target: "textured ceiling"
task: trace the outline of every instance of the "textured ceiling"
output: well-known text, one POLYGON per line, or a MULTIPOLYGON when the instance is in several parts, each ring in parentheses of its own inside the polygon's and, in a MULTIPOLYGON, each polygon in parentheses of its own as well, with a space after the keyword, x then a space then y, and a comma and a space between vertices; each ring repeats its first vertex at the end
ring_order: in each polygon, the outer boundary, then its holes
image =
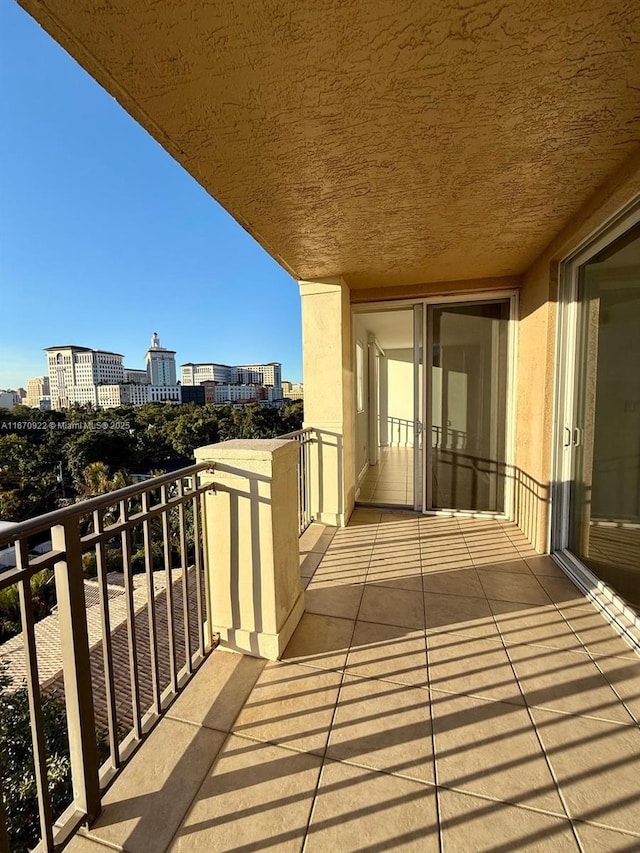
POLYGON ((192 0, 23 0, 23 5, 277 259, 299 279, 342 275, 353 288, 506 275, 522 272, 594 190, 638 148, 640 137, 640 1, 524 0, 449 3, 411 0, 229 0, 217 3, 192 0))

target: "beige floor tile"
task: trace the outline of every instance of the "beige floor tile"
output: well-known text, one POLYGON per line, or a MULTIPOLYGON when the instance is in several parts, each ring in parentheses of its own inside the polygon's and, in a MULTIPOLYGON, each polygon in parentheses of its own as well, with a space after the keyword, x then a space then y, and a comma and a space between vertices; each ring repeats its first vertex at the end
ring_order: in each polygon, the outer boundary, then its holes
POLYGON ((486 597, 475 569, 471 568, 453 569, 449 571, 426 573, 423 580, 423 588, 425 592, 468 596, 484 598, 486 597))
POLYGON ((298 853, 302 844, 320 771, 321 759, 315 756, 297 753, 277 747, 231 736, 201 788, 189 813, 170 849, 172 853, 226 853, 233 850, 254 850, 298 853))
POLYGON ((513 803, 529 806, 564 815, 562 805, 533 724, 526 709, 501 702, 492 702, 466 696, 443 695, 432 690, 432 711, 439 784, 513 803))
POLYGON ((552 557, 546 554, 543 554, 524 558, 531 571, 538 576, 546 576, 556 578, 561 578, 566 577, 562 570, 552 557))
POLYGON ((583 651, 583 647, 575 633, 554 605, 548 604, 543 606, 523 604, 503 601, 495 601, 490 599, 489 602, 503 639, 508 644, 528 644, 574 651, 583 651))
POLYGON ((221 650, 215 650, 202 665, 194 677, 167 711, 167 717, 230 732, 234 721, 245 703, 265 665, 264 660, 221 650))
POLYGON ((299 540, 299 548, 302 553, 315 550, 319 543, 321 538, 325 531, 325 526, 314 522, 303 533, 299 540))
MULTIPOLYGON (((591 716, 599 719, 630 723, 630 717, 601 673, 588 656, 554 649, 544 649, 538 646, 508 646, 508 652, 527 702, 530 705, 582 716, 591 716)), ((576 722, 577 727, 583 724, 576 722)))
POLYGON ((522 559, 517 559, 515 560, 508 560, 504 562, 500 562, 492 563, 488 571, 493 573, 498 572, 507 572, 507 573, 523 575, 531 577, 532 573, 527 563, 522 559))
POLYGON ((301 663, 311 666, 330 669, 340 669, 344 667, 355 624, 353 620, 349 620, 305 612, 282 656, 283 660, 301 663))
POLYGON ((355 619, 361 602, 364 588, 363 584, 331 584, 327 586, 314 579, 307 588, 305 594, 305 608, 306 612, 351 619, 355 619))
POLYGON ((367 578, 368 585, 388 587, 396 589, 413 591, 418 594, 422 594, 422 574, 418 569, 418 573, 414 575, 409 575, 402 571, 394 572, 386 572, 370 574, 367 578))
POLYGON ((572 817, 599 823, 612 828, 638 832, 639 826, 640 732, 636 726, 622 726, 598 720, 584 719, 577 721, 571 717, 533 709, 532 713, 553 770, 572 817))
POLYGON ((265 741, 276 743, 297 750, 322 753, 326 745, 329 728, 338 694, 341 676, 338 672, 324 671, 294 664, 273 662, 267 664, 234 725, 234 733, 265 741))
POLYGON ((625 703, 629 711, 635 720, 640 724, 640 659, 635 660, 618 657, 597 657, 596 664, 608 682, 625 703))
POLYGON ((178 828, 200 786, 227 736, 223 733, 166 718, 151 734, 122 774, 103 797, 101 814, 91 829, 91 836, 132 853, 156 853, 164 851, 178 828))
POLYGON ((501 643, 495 640, 442 633, 428 634, 429 687, 448 692, 470 694, 495 700, 500 700, 523 704, 523 698, 508 657, 501 643))
POLYGON ((367 584, 364 592, 358 617, 359 620, 388 624, 417 629, 424 629, 424 607, 421 593, 402 589, 395 589, 387 586, 367 584))
POLYGON ((570 625, 586 649, 595 656, 608 655, 623 657, 640 663, 640 655, 624 640, 620 636, 606 620, 602 614, 593 608, 589 611, 585 610, 563 610, 570 625))
POLYGON ((382 553, 374 549, 370 561, 369 570, 401 570, 399 569, 414 570, 418 575, 421 571, 421 559, 419 551, 413 553, 396 550, 392 550, 387 553, 382 553))
POLYGON ((561 607, 565 607, 575 602, 584 606, 592 606, 584 594, 566 576, 560 577, 551 577, 543 575, 539 575, 538 580, 554 603, 561 607))
POLYGON ((549 603, 549 597, 535 576, 501 571, 496 571, 492 569, 479 569, 478 574, 487 597, 491 599, 544 605, 549 603))
POLYGON ((331 587, 361 585, 365 582, 367 575, 367 570, 357 571, 345 568, 338 568, 328 569, 321 566, 310 580, 314 585, 314 589, 326 588, 331 587))
POLYGON ((378 850, 438 852, 439 848, 435 789, 424 784, 342 763, 329 762, 323 767, 321 779, 305 846, 305 853, 325 853, 330 850, 337 851, 378 850))
POLYGON ((378 525, 381 520, 381 513, 379 510, 362 508, 355 508, 349 520, 350 527, 365 525, 378 525))
POLYGON ((304 577, 312 577, 322 559, 322 554, 314 552, 308 552, 304 554, 300 553, 300 574, 304 577))
POLYGON ((475 568, 469 556, 464 554, 459 556, 454 555, 450 556, 442 556, 433 558, 430 556, 421 558, 422 569, 424 574, 432 574, 440 572, 448 572, 460 569, 468 569, 475 568))
POLYGON ((470 547, 469 550, 472 561, 476 568, 489 568, 493 565, 510 561, 515 561, 521 557, 514 547, 510 546, 508 547, 488 547, 484 550, 480 550, 470 547))
POLYGON ((597 826, 576 821, 575 828, 585 853, 637 853, 640 849, 640 837, 625 834, 597 826))
POLYGON ((357 675, 422 687, 426 687, 427 680, 425 632, 388 625, 370 622, 357 622, 347 662, 347 672, 352 675, 357 675))
POLYGON ((434 781, 434 774, 428 690, 383 681, 345 677, 336 710, 327 753, 329 758, 345 761, 424 781, 434 781))
POLYGON ((434 631, 467 634, 474 636, 491 637, 497 638, 498 633, 487 599, 431 593, 425 593, 426 623, 428 632, 434 631))
POLYGON ((526 853, 578 853, 578 848, 569 821, 538 812, 440 789, 438 793, 443 843, 443 850, 447 853, 526 853))

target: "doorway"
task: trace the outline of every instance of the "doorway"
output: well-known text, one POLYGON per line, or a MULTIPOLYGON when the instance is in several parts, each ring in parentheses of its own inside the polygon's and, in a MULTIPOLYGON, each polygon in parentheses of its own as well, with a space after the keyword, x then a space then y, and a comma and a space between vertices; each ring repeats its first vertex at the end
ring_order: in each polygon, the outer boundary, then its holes
POLYGON ((424 301, 394 305, 369 306, 354 312, 357 503, 406 507, 425 512, 505 513, 509 498, 507 470, 509 443, 510 340, 514 295, 443 302, 424 301))

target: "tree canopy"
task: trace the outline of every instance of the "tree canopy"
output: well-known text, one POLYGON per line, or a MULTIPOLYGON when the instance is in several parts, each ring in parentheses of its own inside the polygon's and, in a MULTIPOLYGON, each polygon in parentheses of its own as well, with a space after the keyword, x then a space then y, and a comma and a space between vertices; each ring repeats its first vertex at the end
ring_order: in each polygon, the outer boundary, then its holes
POLYGON ((57 508, 61 498, 72 499, 87 496, 125 481, 133 474, 147 474, 173 470, 192 463, 196 447, 235 438, 270 438, 302 428, 302 401, 297 401, 280 408, 252 405, 235 408, 223 405, 195 405, 174 406, 162 403, 150 403, 140 407, 124 406, 112 409, 97 410, 90 406, 74 405, 64 412, 44 412, 19 405, 10 410, 0 408, 0 520, 20 521, 57 508))

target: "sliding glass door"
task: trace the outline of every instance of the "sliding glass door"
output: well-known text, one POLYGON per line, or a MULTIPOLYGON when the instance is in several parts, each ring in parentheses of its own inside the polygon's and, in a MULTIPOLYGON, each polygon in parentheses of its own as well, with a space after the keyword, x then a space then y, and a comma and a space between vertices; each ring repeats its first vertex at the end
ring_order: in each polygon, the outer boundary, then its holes
POLYGON ((372 306, 354 313, 354 343, 356 418, 355 437, 358 502, 376 505, 413 507, 417 512, 439 510, 504 513, 507 505, 507 457, 510 318, 513 298, 490 298, 489 294, 482 299, 461 301, 400 303, 397 307, 372 306))
POLYGON ((571 555, 597 579, 603 582, 636 611, 640 613, 640 224, 636 224, 590 257, 569 267, 563 300, 565 332, 565 357, 572 374, 561 383, 565 390, 562 406, 564 414, 561 442, 559 477, 565 483, 559 494, 560 510, 556 515, 556 548, 571 555))
POLYGON ((428 372, 428 407, 430 439, 427 480, 427 508, 432 509, 450 509, 468 511, 503 513, 505 506, 508 365, 508 339, 510 300, 503 300, 429 306, 429 330, 431 362, 428 372))

